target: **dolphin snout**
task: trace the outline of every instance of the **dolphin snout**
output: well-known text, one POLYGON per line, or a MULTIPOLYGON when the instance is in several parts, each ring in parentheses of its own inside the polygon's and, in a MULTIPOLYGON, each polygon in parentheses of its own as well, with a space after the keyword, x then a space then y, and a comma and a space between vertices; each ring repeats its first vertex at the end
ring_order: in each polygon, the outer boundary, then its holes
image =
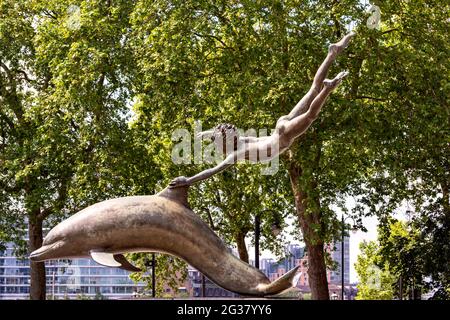
POLYGON ((55 254, 56 249, 60 248, 62 245, 62 243, 63 242, 59 241, 52 244, 46 245, 44 245, 40 248, 32 252, 29 257, 32 261, 43 261, 47 259, 52 259, 55 254))
POLYGON ((42 246, 42 247, 32 252, 29 257, 32 261, 41 261, 41 259, 40 259, 47 250, 49 249, 48 246, 42 246))

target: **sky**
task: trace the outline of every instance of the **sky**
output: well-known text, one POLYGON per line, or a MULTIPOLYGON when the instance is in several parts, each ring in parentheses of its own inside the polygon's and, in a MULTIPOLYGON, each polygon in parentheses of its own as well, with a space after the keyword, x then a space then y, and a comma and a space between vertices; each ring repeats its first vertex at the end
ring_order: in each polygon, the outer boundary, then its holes
POLYGON ((378 221, 376 217, 372 217, 363 219, 364 226, 369 230, 365 232, 359 230, 355 233, 350 232, 350 282, 354 283, 358 281, 357 274, 354 265, 360 252, 359 248, 359 244, 364 241, 372 241, 377 239, 377 227, 378 221))

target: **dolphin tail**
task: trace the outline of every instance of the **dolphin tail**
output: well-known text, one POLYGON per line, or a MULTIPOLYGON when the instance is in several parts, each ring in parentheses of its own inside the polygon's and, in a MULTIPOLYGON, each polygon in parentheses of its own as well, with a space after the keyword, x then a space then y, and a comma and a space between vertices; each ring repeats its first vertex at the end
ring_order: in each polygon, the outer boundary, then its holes
POLYGON ((279 293, 296 285, 298 280, 297 273, 298 270, 300 266, 296 266, 281 277, 264 287, 262 291, 263 291, 265 295, 275 295, 279 293))

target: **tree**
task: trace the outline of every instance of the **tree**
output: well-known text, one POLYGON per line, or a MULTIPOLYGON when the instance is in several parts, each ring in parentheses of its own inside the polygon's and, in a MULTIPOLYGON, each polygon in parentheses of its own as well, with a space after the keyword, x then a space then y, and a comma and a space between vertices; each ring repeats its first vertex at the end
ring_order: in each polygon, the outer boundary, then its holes
MULTIPOLYGON (((175 176, 190 174, 202 169, 198 164, 182 167, 171 162, 172 133, 177 127, 192 128, 196 119, 209 129, 219 123, 230 122, 241 128, 271 128, 278 117, 287 114, 309 87, 314 73, 325 55, 329 44, 341 38, 351 24, 356 26, 357 36, 333 67, 330 75, 348 68, 351 76, 330 99, 319 118, 282 159, 282 171, 269 182, 270 178, 253 178, 258 172, 250 170, 254 182, 273 192, 269 198, 259 197, 251 187, 243 195, 253 197, 251 201, 265 203, 252 212, 249 207, 234 211, 230 221, 222 211, 212 211, 213 218, 229 225, 219 231, 226 239, 231 234, 248 234, 252 214, 262 211, 279 196, 283 199, 276 208, 286 205, 285 215, 294 207, 298 225, 310 258, 309 279, 313 299, 328 299, 324 243, 332 243, 341 230, 333 208, 337 206, 346 212, 345 199, 353 195, 357 204, 351 213, 358 220, 361 216, 376 214, 383 220, 407 199, 414 207, 414 223, 423 230, 421 243, 426 259, 426 274, 431 274, 441 295, 448 291, 450 247, 439 243, 449 243, 449 160, 448 57, 449 47, 446 11, 434 0, 377 2, 383 12, 380 30, 367 28, 363 4, 356 0, 317 2, 293 0, 263 1, 148 1, 77 1, 79 9, 69 9, 69 1, 29 0, 20 2, 1 0, 0 5, 0 179, 1 238, 19 243, 22 235, 13 230, 24 230, 27 216, 30 235, 29 251, 41 245, 43 221, 52 226, 65 215, 99 200, 120 195, 142 193, 153 194, 175 176), (128 108, 132 104, 135 115, 127 126, 128 108)), ((231 171, 191 193, 191 201, 202 214, 201 196, 211 204, 221 182, 230 199, 223 206, 236 206, 243 194, 232 188, 231 178, 244 187, 246 179, 231 171)), ((32 297, 43 297, 43 264, 32 264, 32 297)))
MULTIPOLYGON (((242 104, 240 114, 232 113, 224 109, 232 104, 225 101, 231 98, 231 90, 242 90, 237 84, 231 83, 234 89, 216 86, 218 82, 224 81, 224 77, 231 77, 236 80, 243 75, 236 70, 226 70, 234 57, 211 50, 220 42, 209 35, 214 27, 204 14, 193 18, 197 4, 199 10, 214 10, 214 5, 206 1, 193 3, 174 1, 173 6, 168 2, 164 4, 141 0, 137 5, 132 21, 135 30, 134 47, 140 73, 135 82, 135 90, 138 94, 134 109, 136 116, 134 124, 142 134, 142 138, 155 154, 158 164, 165 174, 165 183, 178 174, 186 174, 186 169, 193 174, 199 166, 182 166, 173 163, 170 157, 174 145, 177 141, 171 141, 172 132, 176 129, 183 128, 192 130, 197 119, 201 121, 204 129, 217 125, 218 112, 225 116, 220 121, 229 121, 237 125, 244 124, 246 106, 242 104), (220 90, 226 90, 225 97, 221 96, 220 90), (199 27, 193 31, 192 26, 197 23, 199 27)), ((211 181, 206 183, 198 191, 191 187, 190 202, 193 207, 222 237, 226 242, 235 244, 243 260, 248 261, 248 255, 245 243, 245 238, 253 228, 254 215, 259 214, 268 222, 263 224, 263 232, 267 237, 263 245, 272 246, 274 237, 269 233, 270 225, 275 220, 268 211, 276 211, 278 215, 286 215, 289 206, 283 198, 283 192, 275 191, 284 185, 271 180, 269 188, 268 177, 259 178, 255 174, 250 177, 242 172, 259 172, 261 168, 254 168, 242 165, 239 170, 227 172, 211 181)))
MULTIPOLYGON (((188 272, 186 263, 180 259, 172 256, 161 254, 156 254, 155 261, 155 297, 163 297, 165 287, 170 287, 177 293, 180 285, 185 281, 188 275, 188 272)), ((149 254, 134 253, 126 256, 138 267, 141 268, 142 272, 135 272, 129 275, 134 282, 142 282, 147 283, 146 290, 152 290, 152 279, 150 259, 149 254)))
POLYGON ((383 25, 381 30, 368 32, 364 53, 357 59, 353 60, 361 75, 352 85, 354 96, 366 103, 366 108, 373 110, 357 122, 356 129, 360 131, 366 142, 367 159, 371 167, 363 188, 355 189, 350 192, 360 201, 356 209, 361 214, 377 214, 383 224, 389 225, 389 217, 395 209, 407 204, 410 209, 411 227, 421 234, 416 240, 415 248, 423 259, 423 277, 430 276, 433 280, 429 285, 437 289, 436 297, 448 297, 450 272, 448 261, 450 256, 450 238, 449 161, 450 156, 448 137, 450 133, 448 69, 449 36, 447 30, 447 11, 442 8, 438 1, 422 1, 406 2, 395 1, 378 3, 382 12, 383 25))
MULTIPOLYGON (((165 149, 168 155, 170 151, 170 133, 178 127, 192 128, 195 120, 203 120, 203 127, 212 127, 219 123, 230 122, 241 128, 271 128, 278 117, 288 113, 310 86, 313 74, 326 54, 328 44, 339 39, 346 32, 344 24, 349 21, 348 16, 361 16, 361 9, 356 0, 348 10, 341 4, 313 4, 306 1, 236 1, 231 3, 223 1, 176 1, 164 2, 140 1, 137 5, 132 21, 136 34, 134 47, 141 76, 137 78, 135 91, 140 93, 136 109, 138 123, 149 132, 148 136, 159 137, 159 141, 152 141, 156 150, 165 149), (337 20, 336 24, 324 28, 325 22, 337 20)), ((363 143, 357 132, 347 129, 353 126, 348 118, 352 115, 347 105, 339 106, 342 98, 334 98, 316 123, 292 150, 291 156, 284 159, 285 174, 273 178, 283 185, 292 181, 290 190, 285 188, 285 195, 294 194, 298 220, 310 257, 309 277, 314 299, 328 299, 324 250, 324 243, 332 242, 333 236, 339 230, 335 215, 329 206, 343 198, 346 186, 359 176, 355 172, 361 164, 349 165, 349 159, 364 159, 364 154, 355 147, 342 147, 355 140, 363 143)), ((184 169, 165 165, 171 160, 160 153, 161 163, 173 177, 177 173, 187 175, 195 170, 191 166, 184 169)), ((340 71, 351 65, 345 57, 338 61, 340 71)), ((231 176, 224 172, 223 177, 231 176)), ((206 194, 201 190, 202 198, 206 194)))
POLYGON ((389 264, 391 267, 391 273, 396 277, 397 281, 394 287, 396 292, 396 296, 402 299, 399 294, 400 290, 399 286, 401 281, 402 289, 402 293, 411 292, 411 298, 415 299, 420 298, 420 293, 424 285, 424 274, 422 256, 419 243, 418 244, 420 234, 418 230, 412 227, 408 227, 406 223, 390 218, 388 224, 380 224, 378 237, 380 246, 379 253, 381 263, 389 264))
POLYGON ((361 252, 358 256, 355 266, 359 280, 357 287, 358 291, 356 299, 361 300, 391 300, 394 295, 393 285, 395 278, 390 271, 390 265, 387 263, 381 263, 381 267, 380 265, 379 244, 374 241, 370 242, 364 242, 360 244, 360 248, 361 252))
MULTIPOLYGON (((69 213, 73 213, 95 202, 132 191, 132 186, 125 178, 140 163, 133 156, 140 153, 140 148, 134 148, 125 120, 129 93, 125 89, 127 80, 125 70, 127 66, 126 33, 127 19, 123 19, 132 7, 125 1, 105 4, 100 1, 80 1, 76 11, 79 16, 75 24, 69 24, 72 12, 68 11, 70 1, 18 1, 5 0, 0 2, 0 151, 0 221, 2 225, 2 240, 14 240, 18 245, 23 244, 26 229, 29 236, 26 251, 23 247, 22 253, 33 251, 41 246, 43 237, 43 225, 52 226, 69 213), (133 149, 134 153, 124 154, 128 147, 133 149)), ((31 262, 31 284, 30 295, 32 299, 45 299, 45 268, 43 262, 31 262)))
POLYGON ((421 294, 431 289, 426 278, 426 259, 422 251, 423 245, 421 242, 421 232, 412 225, 407 225, 409 223, 389 218, 388 222, 380 224, 378 228, 378 239, 369 243, 361 243, 361 252, 355 265, 360 282, 358 285, 358 297, 361 299, 391 299, 393 298, 404 299, 407 293, 410 299, 421 299, 421 294))
POLYGON ((442 213, 443 206, 436 210, 422 211, 414 220, 413 225, 416 230, 420 230, 419 236, 417 240, 417 251, 421 258, 422 263, 421 268, 424 277, 429 279, 423 285, 426 290, 435 291, 431 299, 450 300, 450 267, 448 262, 450 255, 450 221, 448 214, 442 213))

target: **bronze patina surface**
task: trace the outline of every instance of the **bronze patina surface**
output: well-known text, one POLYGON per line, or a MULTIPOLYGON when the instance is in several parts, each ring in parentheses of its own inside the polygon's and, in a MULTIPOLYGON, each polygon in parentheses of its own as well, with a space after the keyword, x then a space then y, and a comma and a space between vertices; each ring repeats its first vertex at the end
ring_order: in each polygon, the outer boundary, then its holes
POLYGON ((291 287, 297 268, 293 269, 281 278, 271 283, 262 272, 234 256, 218 236, 187 205, 187 187, 172 189, 166 189, 157 195, 149 196, 136 196, 113 199, 97 203, 73 215, 53 228, 44 239, 43 246, 31 254, 30 258, 35 261, 64 258, 91 257, 101 264, 113 267, 119 267, 134 271, 139 270, 126 261, 122 254, 133 252, 161 252, 170 254, 181 258, 197 269, 218 285, 228 290, 245 295, 258 296, 273 295, 291 287))

